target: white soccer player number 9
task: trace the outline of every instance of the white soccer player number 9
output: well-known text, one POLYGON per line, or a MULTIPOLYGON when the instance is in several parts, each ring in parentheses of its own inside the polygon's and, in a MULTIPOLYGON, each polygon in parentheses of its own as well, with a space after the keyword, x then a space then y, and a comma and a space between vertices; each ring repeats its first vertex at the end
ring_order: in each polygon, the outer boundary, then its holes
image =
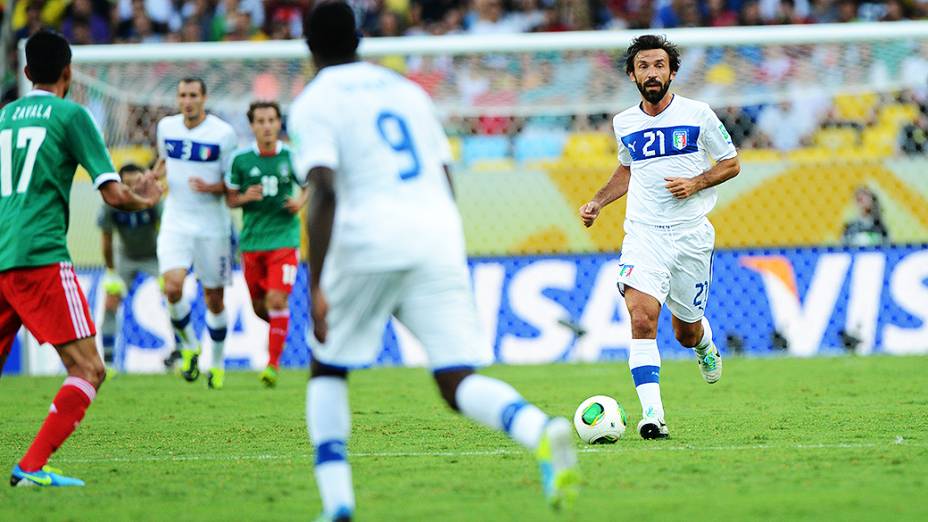
POLYGON ((399 172, 399 178, 404 182, 419 176, 421 168, 419 156, 414 146, 413 140, 407 122, 399 115, 385 110, 377 116, 377 124, 378 130, 384 142, 392 148, 396 153, 406 156, 408 167, 399 172))
MULTIPOLYGON (((31 180, 37 155, 40 148, 46 137, 46 129, 42 127, 26 127, 19 129, 15 146, 19 149, 28 147, 20 178, 16 191, 21 194, 27 191, 31 180)), ((6 197, 12 195, 13 190, 12 183, 12 137, 13 129, 6 129, 0 132, 0 196, 6 197)))
POLYGON ((658 139, 659 155, 665 155, 665 148, 664 133, 661 131, 649 131, 644 133, 644 137, 648 139, 648 140, 642 149, 643 154, 648 157, 653 156, 657 153, 650 148, 654 142, 656 137, 658 139))

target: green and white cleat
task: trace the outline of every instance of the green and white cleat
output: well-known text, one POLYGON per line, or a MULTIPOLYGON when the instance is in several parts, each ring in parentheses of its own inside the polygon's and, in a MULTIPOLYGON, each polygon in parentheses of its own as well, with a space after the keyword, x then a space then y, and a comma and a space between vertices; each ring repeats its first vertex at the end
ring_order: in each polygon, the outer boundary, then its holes
POLYGON ((544 494, 549 504, 554 510, 571 509, 579 494, 580 480, 572 426, 567 419, 560 417, 548 421, 536 452, 536 456, 539 463, 544 494))
POLYGON ((200 375, 200 371, 198 365, 198 358, 201 350, 181 349, 181 374, 184 379, 189 382, 193 382, 197 380, 200 375))
POLYGON ((212 368, 208 373, 207 380, 208 388, 218 390, 224 388, 224 382, 225 370, 218 368, 212 368))
POLYGON ((264 384, 265 387, 270 388, 275 387, 277 383, 279 374, 277 370, 272 366, 268 366, 260 373, 259 377, 260 381, 264 384))
POLYGON ((696 354, 698 365, 704 379, 709 384, 714 384, 720 380, 722 373, 722 359, 719 351, 714 343, 710 343, 704 354, 700 354, 697 350, 696 354))

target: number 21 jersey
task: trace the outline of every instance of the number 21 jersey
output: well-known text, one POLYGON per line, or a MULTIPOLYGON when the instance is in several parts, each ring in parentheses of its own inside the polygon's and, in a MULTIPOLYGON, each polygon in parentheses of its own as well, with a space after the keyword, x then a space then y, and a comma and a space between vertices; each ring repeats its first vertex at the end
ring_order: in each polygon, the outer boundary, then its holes
POLYGON ((288 127, 294 146, 294 163, 300 175, 306 175, 313 167, 329 167, 335 172, 336 212, 326 271, 381 271, 408 268, 422 262, 461 263, 464 259, 464 245, 461 221, 442 166, 451 162, 450 148, 430 99, 420 87, 386 68, 361 62, 323 68, 292 105, 288 127))
POLYGON ((613 124, 618 146, 618 158, 622 165, 631 167, 631 178, 627 196, 626 219, 651 225, 670 225, 700 221, 711 211, 717 200, 715 187, 701 191, 686 199, 678 200, 667 190, 665 177, 691 178, 700 175, 710 168, 709 156, 716 161, 734 158, 737 153, 728 132, 710 107, 705 103, 674 95, 670 104, 657 116, 649 116, 638 104, 616 115, 613 124))

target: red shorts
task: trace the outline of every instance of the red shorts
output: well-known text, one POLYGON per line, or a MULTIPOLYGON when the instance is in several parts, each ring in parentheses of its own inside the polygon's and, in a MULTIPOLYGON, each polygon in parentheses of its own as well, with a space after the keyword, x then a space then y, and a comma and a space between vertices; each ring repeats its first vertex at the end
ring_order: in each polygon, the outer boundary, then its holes
POLYGON ((289 294, 295 282, 298 268, 298 261, 297 248, 281 248, 275 250, 247 252, 242 252, 242 258, 244 275, 252 300, 263 298, 269 290, 277 290, 289 294))
POLYGON ((94 336, 96 332, 86 299, 79 285, 72 264, 67 261, 55 264, 37 267, 18 268, 0 272, 0 361, 6 357, 20 326, 24 325, 39 342, 58 346, 75 340, 94 336))

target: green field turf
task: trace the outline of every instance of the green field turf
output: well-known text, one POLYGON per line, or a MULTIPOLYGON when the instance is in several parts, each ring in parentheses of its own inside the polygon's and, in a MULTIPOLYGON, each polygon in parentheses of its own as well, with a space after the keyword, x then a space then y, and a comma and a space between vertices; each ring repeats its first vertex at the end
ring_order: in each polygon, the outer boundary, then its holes
MULTIPOLYGON (((446 411, 424 369, 360 371, 351 378, 354 433, 350 445, 358 502, 357 521, 405 520, 687 520, 928 520, 928 357, 726 360, 725 376, 717 386, 705 385, 692 361, 665 362, 662 381, 671 441, 643 441, 633 432, 641 411, 625 364, 495 367, 485 373, 510 380, 529 399, 551 412, 569 416, 584 397, 601 393, 613 395, 629 410, 631 429, 617 445, 582 449, 580 460, 585 482, 579 506, 573 513, 551 515, 542 500, 533 458, 500 435, 486 431, 446 411)), ((63 447, 52 463, 87 481, 86 488, 51 490, 0 488, 0 520, 311 520, 321 509, 311 471, 312 457, 304 425, 305 377, 303 372, 286 372, 278 390, 261 390, 254 373, 229 373, 225 391, 209 392, 203 379, 192 385, 170 376, 121 376, 105 386, 77 434, 63 447)), ((0 382, 0 465, 12 467, 30 441, 62 379, 5 377, 0 382)))

